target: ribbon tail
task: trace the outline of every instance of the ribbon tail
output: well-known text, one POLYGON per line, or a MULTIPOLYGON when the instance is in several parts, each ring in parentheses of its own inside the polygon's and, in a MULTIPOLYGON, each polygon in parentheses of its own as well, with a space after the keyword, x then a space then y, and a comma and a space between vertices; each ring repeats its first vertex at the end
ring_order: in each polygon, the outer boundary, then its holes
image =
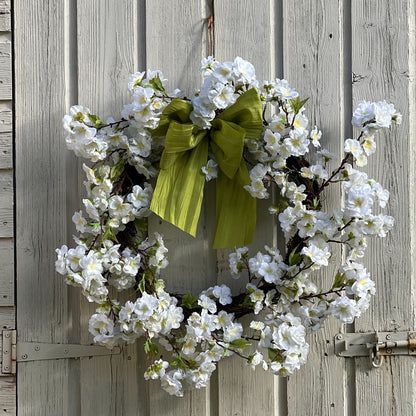
POLYGON ((208 140, 203 140, 193 149, 182 154, 166 169, 162 169, 159 174, 156 187, 153 196, 150 209, 162 218, 195 237, 202 204, 205 176, 200 169, 206 164, 208 153, 208 140))
POLYGON ((248 171, 244 161, 241 161, 240 167, 234 177, 230 179, 220 171, 217 180, 217 186, 216 217, 217 221, 213 245, 214 249, 230 247, 241 247, 253 242, 256 224, 256 199, 251 196, 243 187, 250 184, 250 180, 248 171))

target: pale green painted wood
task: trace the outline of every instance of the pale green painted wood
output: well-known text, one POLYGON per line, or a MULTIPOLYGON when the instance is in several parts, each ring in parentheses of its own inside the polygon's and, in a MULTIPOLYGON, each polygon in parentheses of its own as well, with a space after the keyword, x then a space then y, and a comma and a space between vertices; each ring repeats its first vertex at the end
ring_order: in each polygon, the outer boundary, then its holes
MULTIPOLYGON (((414 253, 415 245, 414 235, 415 213, 415 150, 415 5, 413 1, 394 1, 375 4, 369 1, 352 1, 352 44, 353 100, 354 106, 361 99, 377 101, 383 99, 394 103, 396 108, 403 113, 403 124, 377 137, 377 153, 369 164, 369 176, 375 178, 390 191, 389 213, 395 217, 395 227, 385 241, 370 241, 366 263, 377 284, 377 293, 369 311, 355 323, 355 331, 397 331, 415 330, 415 304, 414 295, 415 273, 414 253)), ((415 361, 410 357, 389 358, 380 369, 373 370, 366 359, 356 359, 356 414, 381 415, 412 415, 416 413, 414 385, 415 381, 415 361)))

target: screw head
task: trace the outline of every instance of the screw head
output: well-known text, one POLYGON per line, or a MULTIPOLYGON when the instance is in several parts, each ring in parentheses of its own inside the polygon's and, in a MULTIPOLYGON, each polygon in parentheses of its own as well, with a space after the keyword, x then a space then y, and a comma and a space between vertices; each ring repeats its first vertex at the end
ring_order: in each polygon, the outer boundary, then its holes
POLYGON ((20 357, 23 359, 27 359, 28 358, 27 354, 24 354, 20 357))
POLYGON ((35 351, 39 351, 40 349, 41 348, 37 345, 34 347, 35 351))
POLYGON ((392 338, 391 334, 387 334, 386 337, 387 340, 390 340, 392 338))
POLYGON ((5 371, 8 371, 9 370, 9 366, 7 365, 5 365, 4 368, 5 371))
POLYGON ((8 338, 10 337, 10 333, 5 333, 5 337, 8 338))
POLYGON ((391 354, 392 353, 392 349, 391 348, 387 348, 386 351, 386 353, 391 354))
POLYGON ((342 340, 343 337, 342 334, 338 334, 337 336, 336 334, 336 339, 338 340, 342 340))

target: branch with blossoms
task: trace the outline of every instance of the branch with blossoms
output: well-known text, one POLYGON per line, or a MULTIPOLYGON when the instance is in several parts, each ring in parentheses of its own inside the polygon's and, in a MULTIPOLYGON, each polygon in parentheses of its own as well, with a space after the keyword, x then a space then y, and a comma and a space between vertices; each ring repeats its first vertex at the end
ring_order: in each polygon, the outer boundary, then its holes
MULTIPOLYGON (((206 387, 219 360, 232 355, 240 357, 254 370, 257 366, 276 375, 289 375, 306 363, 309 347, 305 335, 322 327, 327 317, 334 316, 344 323, 350 323, 366 311, 376 286, 362 262, 368 238, 386 236, 394 222, 392 217, 374 212, 385 208, 389 198, 389 192, 365 173, 355 168, 365 166, 376 149, 375 137, 379 130, 401 122, 401 117, 392 104, 360 102, 353 115, 352 124, 358 130, 357 139, 345 139, 345 154, 339 164, 330 171, 335 156, 320 146, 322 132, 315 126, 310 126, 305 107, 305 102, 286 80, 258 82, 252 64, 238 57, 232 62, 219 62, 210 56, 202 62, 203 83, 199 91, 189 99, 179 90, 167 91, 167 80, 160 71, 139 72, 130 77, 128 87, 133 101, 123 107, 118 121, 110 117, 105 122, 82 106, 73 106, 63 120, 67 146, 78 156, 91 162, 89 167, 84 163, 86 196, 83 206, 72 218, 77 231, 74 248, 63 246, 57 250, 56 269, 69 284, 80 288, 88 300, 99 305, 90 319, 89 330, 96 343, 110 347, 145 337, 144 347, 149 365, 144 375, 145 379, 160 379, 162 387, 170 394, 182 396, 185 389, 206 387), (260 134, 244 136, 243 159, 251 178, 244 188, 253 198, 268 199, 274 186, 281 192, 278 201, 268 209, 277 219, 287 242, 285 253, 266 245, 262 251, 249 255, 249 247, 237 247, 229 256, 230 276, 241 280, 245 289, 235 294, 226 284, 209 287, 199 294, 174 294, 167 291, 162 277, 163 270, 168 266, 167 249, 160 233, 149 234, 147 224, 153 193, 152 182, 158 177, 165 138, 153 134, 170 103, 184 100, 191 109, 187 123, 208 132, 217 118, 255 88, 261 100, 260 134), (331 287, 320 286, 320 270, 334 261, 334 251, 340 244, 345 250, 345 257, 339 264, 331 287), (345 201, 330 213, 323 210, 322 197, 331 185, 341 183, 345 201), (117 298, 121 291, 128 300, 122 304, 117 298), (250 317, 248 326, 242 316, 250 317)), ((208 181, 218 177, 219 163, 209 141, 209 156, 200 173, 208 181)))

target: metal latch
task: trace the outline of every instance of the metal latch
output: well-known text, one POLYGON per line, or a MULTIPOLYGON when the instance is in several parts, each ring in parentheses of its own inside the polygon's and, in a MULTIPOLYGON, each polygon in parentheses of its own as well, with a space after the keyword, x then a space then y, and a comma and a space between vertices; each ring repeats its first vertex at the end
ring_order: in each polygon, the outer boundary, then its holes
POLYGON ((2 336, 1 375, 11 375, 16 373, 16 362, 23 362, 44 360, 61 359, 99 356, 112 355, 121 353, 120 347, 114 347, 111 351, 105 347, 90 345, 68 344, 37 343, 33 342, 16 342, 16 330, 2 330, 2 336))
POLYGON ((341 333, 336 335, 334 341, 335 354, 341 357, 359 357, 368 356, 371 362, 374 367, 379 367, 383 364, 384 356, 407 355, 416 355, 416 332, 377 332, 373 333, 341 333))

